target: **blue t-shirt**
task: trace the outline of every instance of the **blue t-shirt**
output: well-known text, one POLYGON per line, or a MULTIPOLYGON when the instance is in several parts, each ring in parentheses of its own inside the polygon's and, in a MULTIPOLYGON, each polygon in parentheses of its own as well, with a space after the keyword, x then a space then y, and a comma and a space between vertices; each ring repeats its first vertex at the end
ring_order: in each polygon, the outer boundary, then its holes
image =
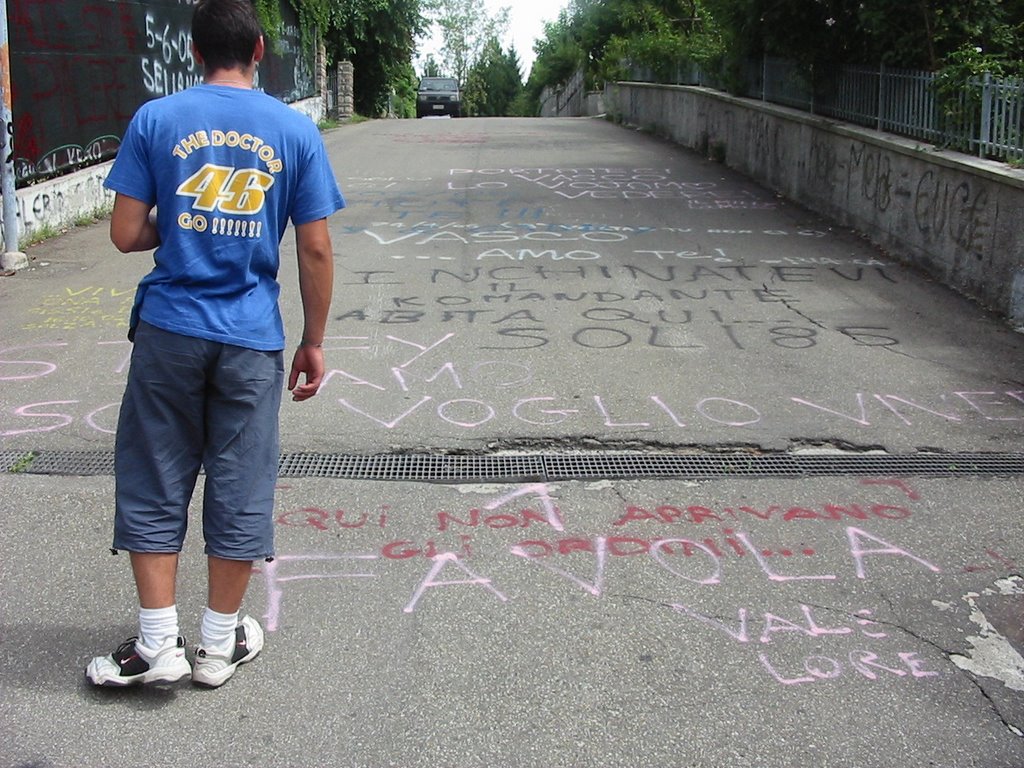
POLYGON ((114 191, 157 206, 160 245, 154 252, 155 267, 139 284, 130 325, 131 334, 139 319, 170 332, 265 351, 284 349, 283 325, 278 304, 279 246, 289 220, 297 225, 325 218, 346 205, 330 166, 318 129, 309 118, 260 91, 205 84, 144 104, 132 119, 104 186, 114 191))

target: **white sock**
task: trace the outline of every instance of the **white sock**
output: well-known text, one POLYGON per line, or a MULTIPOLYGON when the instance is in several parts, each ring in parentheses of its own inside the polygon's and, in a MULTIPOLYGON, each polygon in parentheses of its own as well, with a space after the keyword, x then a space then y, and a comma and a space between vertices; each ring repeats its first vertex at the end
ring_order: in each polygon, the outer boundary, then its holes
POLYGON ((229 654, 234 647, 236 631, 238 624, 238 612, 227 614, 217 612, 206 606, 203 614, 201 624, 201 645, 205 650, 220 654, 229 654))
POLYGON ((155 650, 160 648, 170 639, 176 639, 179 634, 178 615, 176 605, 163 608, 149 609, 139 607, 139 644, 148 649, 155 650))

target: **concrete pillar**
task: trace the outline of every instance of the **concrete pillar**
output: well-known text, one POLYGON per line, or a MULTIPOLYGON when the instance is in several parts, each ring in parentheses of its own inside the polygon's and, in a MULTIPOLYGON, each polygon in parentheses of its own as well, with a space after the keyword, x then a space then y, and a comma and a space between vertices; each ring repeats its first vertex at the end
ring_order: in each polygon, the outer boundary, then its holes
POLYGON ((327 57, 325 43, 318 34, 316 53, 315 76, 316 90, 325 105, 329 103, 328 96, 327 57))
POLYGON ((345 119, 352 117, 354 113, 354 71, 352 63, 348 61, 338 62, 337 92, 334 102, 337 106, 337 119, 345 119))

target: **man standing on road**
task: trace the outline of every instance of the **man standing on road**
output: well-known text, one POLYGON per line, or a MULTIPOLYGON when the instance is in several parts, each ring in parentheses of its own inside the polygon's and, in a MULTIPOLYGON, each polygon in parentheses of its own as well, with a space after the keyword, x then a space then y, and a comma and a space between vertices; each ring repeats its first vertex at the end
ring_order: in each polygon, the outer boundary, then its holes
POLYGON ((263 649, 263 633, 258 621, 238 615, 255 560, 273 558, 273 498, 279 457, 278 416, 284 381, 284 330, 278 303, 279 246, 289 220, 294 223, 304 324, 287 383, 295 401, 314 396, 324 375, 322 344, 332 292, 334 256, 326 219, 344 205, 318 130, 308 118, 252 87, 256 66, 264 54, 264 42, 251 0, 199 0, 192 19, 193 56, 204 69, 204 83, 143 105, 132 120, 105 185, 117 192, 110 226, 111 240, 122 253, 154 250, 154 269, 140 282, 131 316, 132 359, 115 439, 116 502, 113 550, 128 550, 139 599, 139 633, 107 656, 94 658, 85 671, 92 684, 113 686, 177 681, 191 674, 194 683, 218 687, 263 649), (205 471, 203 527, 208 563, 208 597, 193 669, 186 657, 176 608, 176 573, 187 524, 187 512, 201 466, 205 471))

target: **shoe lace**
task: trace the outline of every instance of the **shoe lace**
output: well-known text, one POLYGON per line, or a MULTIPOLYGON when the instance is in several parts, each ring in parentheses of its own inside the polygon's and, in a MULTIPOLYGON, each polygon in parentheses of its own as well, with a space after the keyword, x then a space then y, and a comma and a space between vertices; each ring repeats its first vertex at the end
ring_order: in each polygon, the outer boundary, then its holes
POLYGON ((134 652, 135 646, 138 639, 137 635, 127 639, 118 646, 114 655, 119 657, 129 652, 129 651, 134 652))

